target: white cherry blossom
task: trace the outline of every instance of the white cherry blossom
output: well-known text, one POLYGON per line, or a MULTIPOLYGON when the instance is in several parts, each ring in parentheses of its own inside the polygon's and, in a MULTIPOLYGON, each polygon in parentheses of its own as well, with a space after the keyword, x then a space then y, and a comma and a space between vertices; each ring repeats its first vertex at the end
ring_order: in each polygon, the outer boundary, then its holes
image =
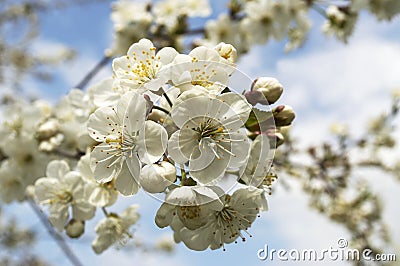
POLYGON ((192 90, 184 93, 179 97, 176 104, 171 111, 171 116, 174 122, 180 129, 171 136, 168 143, 168 153, 176 163, 189 163, 189 172, 192 178, 201 184, 206 184, 214 181, 223 174, 226 168, 231 167, 238 167, 246 161, 249 149, 249 144, 247 136, 240 131, 251 110, 250 106, 246 101, 243 96, 232 93, 225 93, 213 98, 206 94, 199 93, 192 90))
POLYGON ((105 183, 100 183, 95 180, 93 171, 90 166, 90 153, 85 154, 87 155, 82 156, 77 165, 77 169, 86 182, 87 182, 85 192, 85 198, 87 198, 89 203, 94 206, 101 207, 109 206, 113 205, 116 201, 118 196, 118 192, 114 186, 114 182, 112 181, 105 183))
POLYGON ((215 95, 219 94, 225 88, 228 83, 228 76, 234 72, 235 66, 220 55, 218 51, 204 46, 201 46, 194 49, 187 55, 181 54, 175 57, 173 63, 169 69, 172 83, 177 87, 181 89, 182 92, 187 91, 192 89, 197 90, 202 90, 215 95))
POLYGON ((101 220, 95 228, 95 232, 97 233, 97 236, 92 243, 92 247, 94 251, 98 254, 102 253, 105 250, 112 245, 119 242, 123 244, 126 239, 132 237, 129 232, 129 228, 136 223, 141 216, 137 213, 138 205, 132 205, 123 211, 121 215, 118 215, 114 213, 110 213, 105 219, 101 220))
POLYGON ((256 218, 260 211, 265 211, 268 209, 266 200, 264 194, 264 190, 260 189, 251 189, 243 188, 236 190, 231 196, 226 194, 224 201, 224 206, 220 209, 212 213, 208 218, 208 222, 202 227, 192 230, 186 227, 182 227, 178 233, 181 239, 185 244, 188 247, 193 250, 204 250, 208 248, 217 249, 222 247, 225 249, 224 244, 228 244, 234 242, 239 237, 245 242, 245 237, 242 232, 242 231, 251 236, 247 231, 256 218))
POLYGON ((132 45, 129 49, 126 56, 122 56, 113 60, 113 66, 114 78, 119 81, 120 86, 127 87, 133 90, 138 90, 141 92, 149 90, 157 91, 169 78, 166 71, 163 71, 174 59, 178 54, 176 50, 170 47, 167 47, 162 49, 156 53, 156 49, 151 41, 147 39, 141 39, 140 41, 132 45))
POLYGON ((95 207, 88 203, 84 196, 85 183, 78 172, 71 171, 66 161, 51 161, 47 167, 46 173, 46 177, 41 178, 36 181, 35 186, 34 193, 36 201, 40 204, 48 206, 50 214, 49 217, 50 222, 60 231, 64 229, 70 216, 69 211, 70 206, 72 210, 72 216, 74 219, 82 221, 90 219, 94 216, 95 207))
POLYGON ((223 204, 219 197, 224 196, 224 192, 219 186, 182 186, 174 189, 168 193, 163 204, 162 204, 157 212, 155 219, 156 225, 162 228, 172 224, 175 217, 179 219, 181 223, 193 229, 201 227, 207 222, 207 218, 211 212, 222 208, 223 204))
POLYGON ((98 109, 95 113, 90 116, 88 124, 89 132, 92 138, 101 143, 95 147, 91 154, 91 168, 93 169, 95 179, 103 183, 105 183, 115 180, 115 186, 122 194, 127 195, 135 194, 138 190, 137 180, 139 179, 141 166, 142 162, 147 164, 151 164, 157 161, 164 153, 167 140, 167 134, 165 129, 160 125, 152 121, 145 121, 147 110, 147 103, 143 96, 133 92, 129 92, 118 103, 116 107, 105 107, 98 109))

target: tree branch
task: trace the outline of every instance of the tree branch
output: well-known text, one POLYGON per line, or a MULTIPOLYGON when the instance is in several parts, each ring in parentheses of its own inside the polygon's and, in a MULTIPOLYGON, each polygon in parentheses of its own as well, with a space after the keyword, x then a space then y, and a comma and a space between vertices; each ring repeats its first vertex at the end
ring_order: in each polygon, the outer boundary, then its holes
POLYGON ((92 70, 87 73, 84 77, 74 88, 76 88, 82 90, 83 90, 94 76, 107 64, 108 64, 111 59, 111 57, 109 56, 104 56, 94 67, 92 70))

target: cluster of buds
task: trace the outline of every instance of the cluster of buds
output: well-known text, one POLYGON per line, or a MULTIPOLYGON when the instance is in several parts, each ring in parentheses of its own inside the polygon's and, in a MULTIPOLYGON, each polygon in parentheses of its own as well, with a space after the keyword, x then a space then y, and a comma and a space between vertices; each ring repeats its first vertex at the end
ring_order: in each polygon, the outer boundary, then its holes
MULTIPOLYGON (((292 108, 286 105, 279 105, 272 108, 272 110, 266 111, 260 109, 254 108, 250 115, 250 119, 246 122, 246 127, 249 131, 249 137, 255 139, 260 134, 265 134, 270 137, 270 141, 276 144, 273 145, 280 146, 284 140, 283 134, 281 133, 281 129, 285 127, 290 126, 295 118, 295 114, 292 108)), ((244 93, 245 96, 248 102, 254 106, 267 106, 269 107, 278 101, 282 94, 283 90, 283 86, 277 79, 270 77, 261 77, 253 81, 250 91, 244 93)))

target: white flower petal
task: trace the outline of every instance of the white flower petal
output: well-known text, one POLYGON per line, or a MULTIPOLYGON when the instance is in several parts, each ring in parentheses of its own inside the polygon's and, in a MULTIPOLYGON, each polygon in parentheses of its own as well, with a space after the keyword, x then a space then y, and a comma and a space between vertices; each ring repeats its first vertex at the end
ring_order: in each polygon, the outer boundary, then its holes
POLYGON ((73 171, 69 171, 63 178, 63 182, 64 188, 68 190, 69 192, 73 194, 73 198, 74 197, 80 198, 83 197, 84 191, 84 184, 81 176, 79 172, 73 171))
MULTIPOLYGON (((136 135, 136 132, 143 128, 144 123, 147 110, 147 104, 145 98, 141 95, 137 93, 131 92, 124 95, 124 99, 126 99, 127 105, 125 109, 124 118, 124 131, 126 131, 132 135, 136 135)), ((122 110, 122 105, 121 108, 122 110)))
POLYGON ((163 203, 158 210, 155 217, 155 222, 158 227, 163 228, 171 224, 172 220, 174 216, 173 213, 175 210, 176 206, 167 203, 163 203))
POLYGON ((202 138, 200 141, 199 145, 195 147, 192 151, 190 158, 190 168, 189 166, 190 171, 199 171, 205 168, 210 164, 214 161, 213 160, 217 158, 215 153, 213 152, 213 148, 211 148, 211 144, 215 144, 214 143, 210 138, 202 138))
POLYGON ((133 56, 135 53, 138 59, 145 59, 143 60, 147 59, 147 56, 143 53, 141 52, 145 51, 149 52, 151 48, 154 48, 154 46, 152 42, 148 39, 143 38, 138 42, 132 45, 129 49, 127 53, 128 56, 133 56))
POLYGON ((199 60, 210 61, 219 62, 220 60, 220 56, 218 52, 213 49, 204 46, 200 46, 195 48, 189 53, 189 57, 190 56, 199 60))
POLYGON ((171 173, 166 173, 167 170, 170 171, 172 170, 172 175, 175 177, 176 175, 176 170, 174 166, 169 163, 165 162, 164 166, 156 164, 148 165, 143 167, 140 174, 139 183, 144 190, 150 193, 160 193, 164 191, 167 187, 171 185, 173 180, 166 179, 171 175, 171 173), (165 165, 170 165, 172 166, 171 170, 165 168, 165 165))
POLYGON ((61 185, 60 184, 60 180, 56 178, 43 177, 43 178, 38 179, 35 183, 35 195, 36 201, 37 201, 41 204, 45 203, 48 200, 53 198, 58 190, 60 190, 61 185))
POLYGON ((207 225, 195 230, 190 230, 186 228, 183 228, 180 232, 180 234, 182 238, 182 240, 188 248, 198 251, 202 251, 208 248, 212 240, 212 235, 207 225))
POLYGON ((261 134, 256 137, 256 138, 251 145, 249 157, 247 164, 242 166, 241 173, 242 173, 241 178, 247 185, 251 185, 257 187, 263 182, 270 168, 272 162, 273 156, 273 151, 270 147, 270 144, 268 136, 261 134))
POLYGON ((213 102, 212 98, 209 97, 202 92, 191 90, 185 92, 181 94, 171 111, 171 116, 176 125, 180 128, 184 128, 185 127, 190 128, 197 127, 198 125, 196 118, 213 117, 214 113, 210 111, 210 106, 213 102))
POLYGON ((158 51, 156 55, 157 59, 158 57, 160 58, 160 62, 164 65, 170 64, 175 58, 179 53, 173 48, 171 47, 165 47, 158 51))
POLYGON ((91 153, 90 158, 91 156, 91 168, 94 169, 94 178, 98 181, 105 183, 109 182, 119 175, 122 165, 121 155, 114 156, 112 152, 108 152, 105 147, 110 145, 104 142, 96 146, 91 153))
POLYGON ((197 160, 193 160, 200 156, 200 152, 196 149, 192 156, 189 162, 189 172, 193 179, 197 181, 201 184, 207 184, 215 182, 223 175, 229 164, 229 161, 231 156, 224 153, 219 154, 219 158, 214 156, 213 160, 207 164, 204 164, 201 159, 197 160))
POLYGON ((157 161, 161 158, 164 153, 166 149, 168 138, 167 132, 163 126, 153 121, 145 121, 144 131, 139 132, 139 137, 140 139, 138 144, 138 155, 141 161, 147 164, 151 164, 157 161))
POLYGON ((109 135, 110 134, 115 135, 120 129, 121 124, 116 114, 116 113, 112 107, 102 107, 97 109, 94 113, 90 115, 88 122, 88 128, 89 134, 92 138, 98 142, 104 142, 109 135))
POLYGON ((72 216, 77 220, 83 221, 88 220, 90 220, 94 216, 96 208, 92 205, 90 203, 83 201, 85 200, 80 200, 73 204, 72 207, 72 216))
POLYGON ((63 160, 54 160, 49 163, 46 169, 46 176, 49 177, 57 178, 61 179, 64 175, 70 171, 70 168, 67 162, 63 160))
POLYGON ((77 168, 78 170, 81 174, 84 179, 90 180, 94 179, 92 170, 90 167, 90 153, 88 153, 81 157, 77 165, 77 168))
POLYGON ((60 232, 62 232, 66 224, 69 217, 68 207, 70 206, 66 205, 60 204, 55 203, 55 204, 50 205, 49 209, 50 213, 49 216, 49 220, 56 229, 60 232))
POLYGON ((188 161, 195 148, 197 148, 198 142, 197 140, 198 136, 193 130, 189 129, 183 129, 173 133, 168 142, 168 153, 170 157, 177 163, 184 163, 188 161))
POLYGON ((244 164, 247 160, 249 156, 250 147, 250 143, 248 138, 246 135, 239 133, 234 132, 229 134, 229 139, 233 142, 227 143, 219 143, 227 149, 231 151, 231 153, 235 155, 230 157, 229 167, 233 167, 235 168, 239 167, 244 164))
POLYGON ((118 89, 117 84, 114 84, 114 80, 112 78, 108 78, 101 81, 90 88, 89 90, 92 91, 94 104, 99 107, 112 106, 116 105, 122 94, 122 90, 118 89))
POLYGON ((121 171, 117 178, 115 182, 115 188, 122 194, 126 196, 128 196, 133 195, 137 193, 139 189, 139 185, 135 179, 139 177, 140 173, 140 167, 141 169, 140 163, 137 157, 136 156, 132 156, 132 158, 128 158, 125 160, 123 162, 121 171))
POLYGON ((197 203, 196 202, 196 194, 193 189, 193 188, 186 186, 182 186, 184 187, 180 187, 176 188, 169 192, 164 201, 170 204, 182 206, 192 206, 197 203))
POLYGON ((236 130, 244 125, 245 121, 246 122, 251 111, 251 105, 248 103, 243 95, 232 93, 225 93, 218 96, 218 99, 224 102, 230 107, 227 112, 225 112, 221 120, 224 125, 232 130, 236 130))
POLYGON ((216 186, 194 186, 193 189, 195 192, 197 196, 196 197, 196 201, 198 205, 208 209, 210 213, 210 210, 215 211, 221 211, 224 206, 223 202, 221 200, 221 196, 222 198, 225 194, 225 193, 220 187, 216 186))
POLYGON ((110 193, 110 190, 104 187, 100 186, 96 184, 89 184, 86 188, 86 192, 88 196, 88 202, 94 206, 100 207, 109 206, 110 203, 113 202, 114 198, 116 199, 116 194, 114 193, 110 193))

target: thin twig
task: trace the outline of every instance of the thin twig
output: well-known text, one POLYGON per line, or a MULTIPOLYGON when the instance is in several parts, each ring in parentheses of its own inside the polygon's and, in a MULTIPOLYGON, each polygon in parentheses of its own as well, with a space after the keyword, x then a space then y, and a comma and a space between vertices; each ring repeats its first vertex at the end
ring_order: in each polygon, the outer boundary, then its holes
POLYGON ((78 151, 76 153, 72 153, 59 149, 57 149, 53 151, 50 153, 71 159, 79 160, 79 159, 85 154, 78 151))
POLYGON ((205 28, 200 28, 196 29, 193 29, 189 30, 186 32, 185 33, 186 35, 190 35, 203 34, 205 33, 205 28))
POLYGON ((326 11, 322 8, 319 6, 315 4, 311 6, 312 8, 313 9, 318 13, 325 18, 328 18, 326 14, 326 11))
POLYGON ((41 222, 47 230, 49 234, 55 241, 69 261, 70 261, 72 265, 77 266, 83 266, 83 265, 68 245, 65 240, 55 229, 51 224, 44 213, 41 210, 32 199, 28 198, 28 202, 30 206, 35 213, 38 217, 41 222))
POLYGON ((109 216, 109 214, 105 207, 100 208, 102 209, 102 211, 107 218, 109 216))
POLYGON ((172 101, 170 99, 166 93, 164 91, 163 95, 167 101, 170 107, 174 106, 173 105, 172 101))
POLYGON ((168 115, 171 113, 167 110, 159 106, 154 105, 152 108, 153 109, 159 110, 163 112, 168 115))
POLYGON ((74 88, 76 88, 82 90, 83 90, 93 77, 111 60, 111 57, 109 56, 104 56, 95 66, 92 70, 88 72, 85 76, 74 88))

